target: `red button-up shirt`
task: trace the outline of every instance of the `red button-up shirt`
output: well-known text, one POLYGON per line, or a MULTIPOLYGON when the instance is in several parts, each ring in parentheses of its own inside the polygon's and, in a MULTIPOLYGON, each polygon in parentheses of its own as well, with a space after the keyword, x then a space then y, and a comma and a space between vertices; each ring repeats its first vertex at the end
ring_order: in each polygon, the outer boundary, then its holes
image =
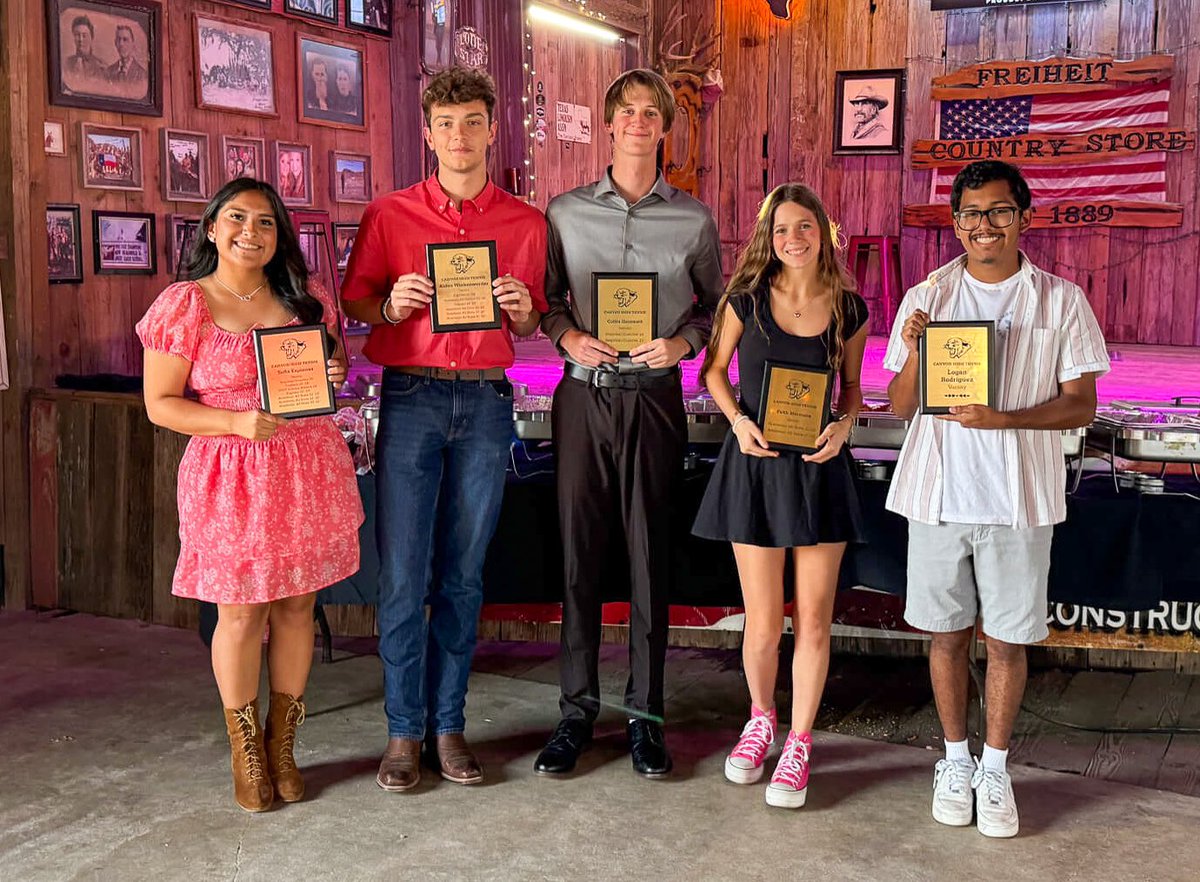
MULTIPOLYGON (((364 211, 341 293, 345 301, 387 296, 398 277, 415 272, 428 275, 425 244, 495 240, 499 275, 511 275, 528 286, 534 309, 545 314, 546 220, 541 212, 488 183, 476 199, 464 201, 460 212, 440 186, 435 173, 423 182, 376 199, 364 211)), ((462 370, 511 367, 515 356, 506 313, 502 313, 506 329, 432 334, 429 309, 414 313, 398 324, 374 324, 363 352, 372 361, 383 366, 418 366, 462 370)))

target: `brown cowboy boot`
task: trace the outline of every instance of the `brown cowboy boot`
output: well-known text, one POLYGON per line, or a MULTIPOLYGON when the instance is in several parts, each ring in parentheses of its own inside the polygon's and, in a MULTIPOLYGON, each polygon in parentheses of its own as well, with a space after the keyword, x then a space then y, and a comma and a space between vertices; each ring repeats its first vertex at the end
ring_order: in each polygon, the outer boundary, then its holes
POLYGON ((462 732, 436 736, 436 746, 441 775, 445 780, 464 785, 477 784, 483 781, 482 768, 468 745, 462 732))
POLYGON ((265 725, 267 765, 276 795, 284 802, 296 802, 304 797, 304 783, 294 761, 294 743, 297 727, 303 723, 305 718, 305 706, 301 699, 285 693, 271 692, 268 714, 265 725))
POLYGON ((410 790, 420 782, 420 752, 421 742, 415 739, 395 737, 390 737, 385 753, 382 758, 377 776, 377 785, 387 791, 398 792, 410 790))
POLYGON ((231 765, 233 777, 235 799, 239 806, 248 812, 260 812, 269 809, 273 800, 273 788, 266 768, 262 729, 258 724, 258 701, 256 699, 241 708, 225 708, 224 712, 231 749, 231 765))

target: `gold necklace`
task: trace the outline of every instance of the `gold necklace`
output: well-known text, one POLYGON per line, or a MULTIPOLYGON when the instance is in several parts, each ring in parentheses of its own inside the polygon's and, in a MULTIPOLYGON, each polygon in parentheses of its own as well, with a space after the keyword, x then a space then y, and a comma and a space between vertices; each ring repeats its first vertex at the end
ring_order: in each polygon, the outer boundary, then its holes
POLYGON ((265 281, 249 293, 244 295, 240 293, 222 281, 214 270, 212 278, 222 287, 240 301, 245 302, 250 302, 258 292, 267 286, 268 282, 265 281))

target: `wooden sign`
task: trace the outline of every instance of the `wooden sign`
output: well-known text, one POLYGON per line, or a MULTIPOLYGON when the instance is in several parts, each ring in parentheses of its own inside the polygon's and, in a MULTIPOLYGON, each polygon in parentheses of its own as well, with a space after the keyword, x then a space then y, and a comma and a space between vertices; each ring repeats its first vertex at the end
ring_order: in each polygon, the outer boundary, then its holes
POLYGON ((1050 164, 1059 165, 1154 152, 1179 152, 1195 149, 1196 132, 1164 125, 1097 129, 1086 133, 1070 135, 1027 135, 990 139, 968 140, 942 140, 920 139, 914 142, 911 165, 912 169, 930 169, 940 167, 962 165, 978 160, 997 159, 1025 165, 1050 164))
MULTIPOLYGON (((1174 203, 1115 201, 1074 201, 1035 207, 1031 229, 1059 229, 1102 226, 1109 227, 1174 227, 1182 225, 1182 205, 1174 203)), ((903 223, 907 226, 931 228, 952 226, 953 220, 949 204, 905 205, 903 212, 903 223)))
POLYGON ((1173 70, 1173 58, 1168 55, 1154 55, 1134 60, 1122 61, 1102 57, 1079 59, 1059 57, 1038 61, 996 61, 973 65, 933 79, 932 100, 947 100, 1008 97, 1019 95, 1058 93, 1075 93, 1111 89, 1115 85, 1162 79, 1170 76, 1173 70))

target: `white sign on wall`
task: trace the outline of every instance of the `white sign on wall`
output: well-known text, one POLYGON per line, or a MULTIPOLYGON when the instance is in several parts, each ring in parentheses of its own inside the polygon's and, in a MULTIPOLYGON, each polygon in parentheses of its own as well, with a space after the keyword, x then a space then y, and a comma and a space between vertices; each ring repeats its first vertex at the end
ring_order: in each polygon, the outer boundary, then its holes
POLYGON ((556 101, 556 135, 558 140, 572 142, 590 144, 592 140, 591 127, 591 110, 589 106, 577 105, 566 102, 556 101))

